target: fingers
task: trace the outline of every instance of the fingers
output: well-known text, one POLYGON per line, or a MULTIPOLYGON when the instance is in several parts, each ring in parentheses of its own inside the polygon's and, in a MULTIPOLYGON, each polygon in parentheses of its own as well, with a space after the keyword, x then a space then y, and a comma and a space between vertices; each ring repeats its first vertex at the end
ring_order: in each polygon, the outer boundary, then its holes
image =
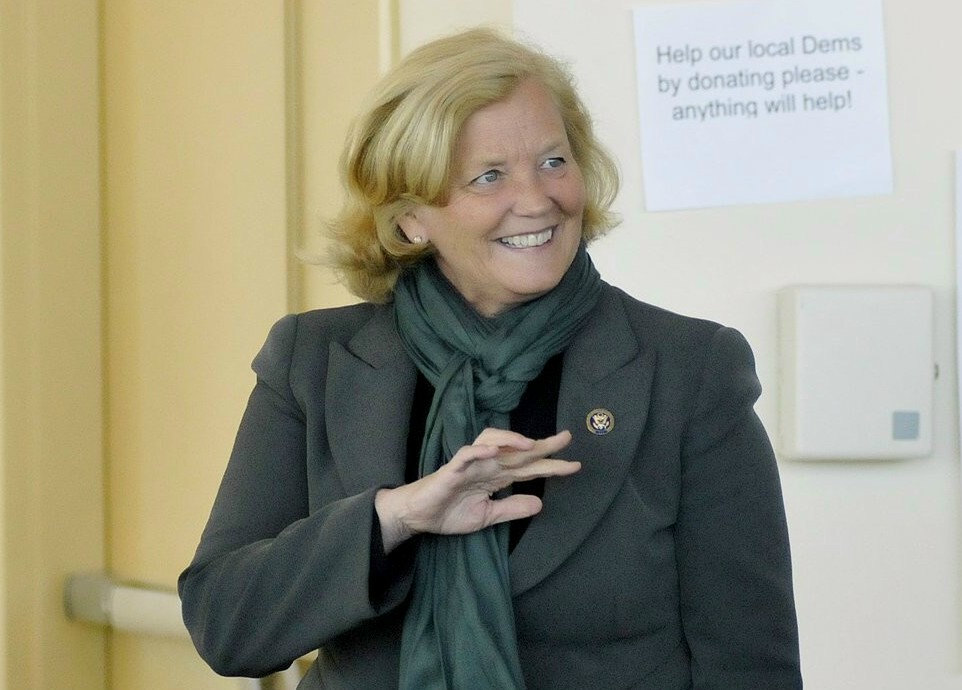
POLYGON ((543 459, 511 470, 511 482, 517 482, 535 479, 571 475, 581 470, 581 462, 555 459, 543 459))
POLYGON ((473 445, 483 445, 509 449, 522 450, 526 450, 530 449, 535 445, 536 441, 516 432, 508 430, 489 427, 483 430, 474 441, 473 445))
POLYGON ((542 500, 533 495, 517 494, 492 502, 489 511, 489 525, 531 517, 540 512, 543 506, 542 500))
POLYGON ((502 466, 507 468, 522 467, 542 459, 547 459, 570 444, 571 440, 571 433, 565 430, 555 435, 534 441, 529 449, 521 449, 501 448, 498 457, 502 466))
POLYGON ((462 486, 483 486, 491 493, 519 481, 569 475, 579 471, 581 463, 550 457, 571 443, 571 435, 567 430, 543 439, 532 440, 514 432, 495 429, 487 429, 479 435, 474 445, 462 447, 447 465, 447 470, 454 473, 455 481, 462 486))
POLYGON ((486 428, 478 436, 472 444, 459 449, 451 459, 452 463, 466 465, 474 461, 487 459, 501 455, 514 458, 519 462, 546 456, 558 444, 551 441, 559 435, 536 441, 520 434, 509 430, 493 428, 486 428))
POLYGON ((542 501, 536 496, 517 494, 501 498, 492 498, 496 493, 514 483, 533 479, 565 476, 580 471, 581 463, 550 457, 570 444, 572 436, 566 430, 543 439, 535 440, 507 430, 485 429, 472 444, 461 447, 451 460, 436 471, 410 484, 391 490, 382 490, 376 497, 376 508, 384 530, 386 524, 389 537, 398 542, 415 533, 463 534, 476 531, 490 525, 533 516, 542 509, 542 501), (392 537, 391 525, 398 525, 396 537, 392 537))
POLYGON ((475 440, 473 445, 484 445, 497 446, 504 451, 509 450, 523 451, 532 450, 543 456, 549 455, 554 453, 570 444, 571 440, 571 435, 569 431, 565 430, 543 439, 535 440, 513 431, 494 428, 485 428, 475 440))

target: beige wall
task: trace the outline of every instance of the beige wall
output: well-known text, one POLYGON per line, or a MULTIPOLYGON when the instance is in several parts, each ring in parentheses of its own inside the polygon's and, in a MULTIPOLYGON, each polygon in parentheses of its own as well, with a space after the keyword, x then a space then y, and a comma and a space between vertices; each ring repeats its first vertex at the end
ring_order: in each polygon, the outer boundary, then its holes
POLYGON ((97 2, 64 0, 0 1, 0 346, 0 486, 2 490, 2 560, 0 564, 3 672, 0 687, 91 689, 104 687, 104 642, 101 630, 67 622, 61 608, 63 577, 73 570, 102 570, 104 563, 102 453, 101 314, 97 2))
POLYGON ((512 0, 491 0, 487 2, 468 2, 464 0, 399 0, 399 18, 397 30, 399 51, 402 55, 421 44, 445 34, 478 25, 511 28, 513 23, 512 0))

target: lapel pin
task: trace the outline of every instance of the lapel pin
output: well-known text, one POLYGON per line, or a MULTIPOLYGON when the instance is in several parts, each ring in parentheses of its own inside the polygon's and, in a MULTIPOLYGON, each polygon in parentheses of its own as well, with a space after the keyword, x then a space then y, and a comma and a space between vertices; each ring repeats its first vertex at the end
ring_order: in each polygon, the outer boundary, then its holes
POLYGON ((599 435, 605 435, 612 431, 615 422, 614 416, 609 410, 602 408, 596 408, 589 412, 586 417, 586 427, 592 434, 599 435))

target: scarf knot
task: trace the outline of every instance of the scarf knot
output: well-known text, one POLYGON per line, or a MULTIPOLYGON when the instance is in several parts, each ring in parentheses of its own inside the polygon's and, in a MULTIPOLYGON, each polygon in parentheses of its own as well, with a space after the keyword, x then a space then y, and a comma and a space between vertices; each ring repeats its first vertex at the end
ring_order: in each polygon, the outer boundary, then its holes
POLYGON ((525 389, 527 380, 510 379, 502 372, 488 373, 475 368, 475 400, 479 409, 504 414, 508 414, 513 410, 525 389))

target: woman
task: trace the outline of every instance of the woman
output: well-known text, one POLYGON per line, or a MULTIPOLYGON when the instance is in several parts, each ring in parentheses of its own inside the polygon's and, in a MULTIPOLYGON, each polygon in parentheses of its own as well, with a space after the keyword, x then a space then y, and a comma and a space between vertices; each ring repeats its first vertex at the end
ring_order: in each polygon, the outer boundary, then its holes
POLYGON ((179 579, 185 619, 201 655, 225 675, 265 675, 320 647, 301 688, 504 688, 775 689, 801 687, 787 537, 777 472, 769 442, 752 408, 760 391, 750 350, 738 332, 643 304, 599 280, 584 245, 608 229, 616 176, 563 67, 536 50, 482 29, 433 42, 410 55, 383 82, 351 135, 343 160, 349 200, 336 224, 338 266, 363 305, 289 316, 277 323, 254 363, 257 379, 220 492, 193 562, 179 579))

